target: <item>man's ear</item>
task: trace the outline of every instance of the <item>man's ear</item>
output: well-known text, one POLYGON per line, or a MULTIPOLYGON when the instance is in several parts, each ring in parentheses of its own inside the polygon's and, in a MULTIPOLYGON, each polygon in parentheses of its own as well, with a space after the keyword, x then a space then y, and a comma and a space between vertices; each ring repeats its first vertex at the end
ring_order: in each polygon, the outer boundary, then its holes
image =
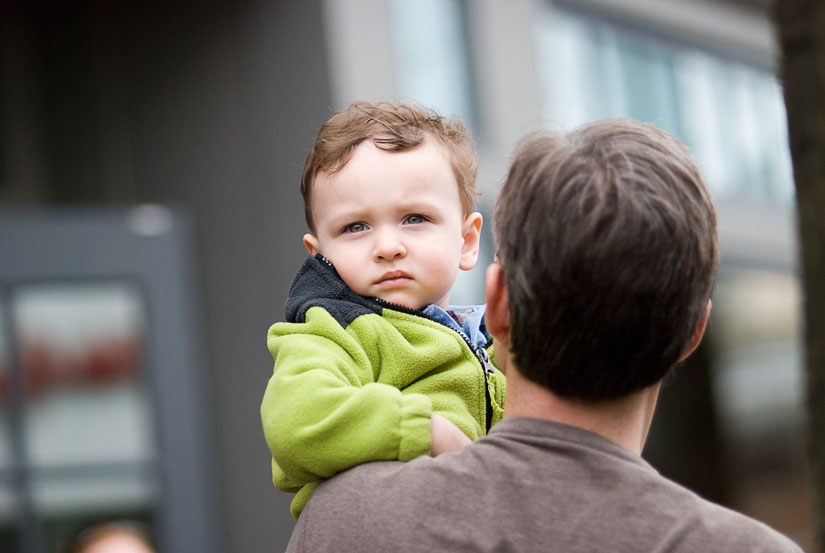
POLYGON ((707 324, 711 310, 712 304, 710 298, 707 303, 703 314, 687 346, 678 360, 680 362, 687 358, 696 348, 702 340, 707 324))
POLYGON ((308 233, 303 236, 303 243, 309 254, 313 256, 320 252, 318 239, 313 235, 308 233))
POLYGON ((459 268, 463 270, 469 270, 474 267, 478 259, 480 242, 480 231, 482 227, 483 218, 481 214, 477 212, 473 212, 466 217, 462 225, 462 232, 463 242, 460 261, 459 268))
POLYGON ((487 268, 486 273, 485 299, 486 303, 485 324, 487 329, 498 342, 509 348, 510 336, 510 316, 508 298, 502 266, 498 263, 493 263, 487 268))

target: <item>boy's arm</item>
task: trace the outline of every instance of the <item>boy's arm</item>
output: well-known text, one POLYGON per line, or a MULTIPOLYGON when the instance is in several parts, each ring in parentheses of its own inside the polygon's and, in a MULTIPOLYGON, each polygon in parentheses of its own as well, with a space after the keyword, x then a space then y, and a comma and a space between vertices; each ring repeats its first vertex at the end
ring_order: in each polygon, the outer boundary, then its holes
POLYGON ((420 394, 403 394, 394 387, 376 382, 372 364, 357 341, 343 329, 323 309, 312 309, 303 324, 276 324, 270 329, 268 344, 275 360, 275 368, 264 395, 261 410, 264 432, 276 466, 273 474, 278 488, 290 491, 367 461, 392 459, 407 460, 429 453, 432 405, 429 398, 420 394))
POLYGON ((445 417, 434 412, 431 416, 431 438, 430 455, 434 457, 443 453, 454 451, 459 451, 465 446, 471 443, 471 440, 451 421, 445 417))

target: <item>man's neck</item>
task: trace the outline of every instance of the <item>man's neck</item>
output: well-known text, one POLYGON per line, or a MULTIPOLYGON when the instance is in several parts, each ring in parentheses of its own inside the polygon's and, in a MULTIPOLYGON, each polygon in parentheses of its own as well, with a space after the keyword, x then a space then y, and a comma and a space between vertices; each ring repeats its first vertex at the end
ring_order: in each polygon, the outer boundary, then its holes
POLYGON ((659 389, 659 384, 644 389, 623 399, 598 402, 588 402, 559 397, 548 390, 522 377, 510 359, 507 370, 507 397, 504 418, 520 416, 549 420, 575 426, 596 433, 621 445, 636 454, 641 455, 654 412, 659 389))

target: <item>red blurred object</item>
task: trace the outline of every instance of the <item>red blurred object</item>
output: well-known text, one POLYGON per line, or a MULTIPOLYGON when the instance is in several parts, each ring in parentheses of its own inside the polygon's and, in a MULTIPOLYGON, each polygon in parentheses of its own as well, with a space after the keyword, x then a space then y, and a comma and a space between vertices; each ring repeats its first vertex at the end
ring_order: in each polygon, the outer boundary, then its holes
MULTIPOLYGON (((63 347, 51 345, 47 340, 41 337, 27 339, 23 341, 20 357, 23 368, 25 392, 27 397, 38 397, 53 388, 69 386, 105 386, 117 382, 134 380, 140 372, 140 353, 142 338, 133 334, 126 336, 117 336, 105 337, 86 343, 79 352, 63 347)), ((7 363, 0 362, 0 404, 4 403, 4 398, 10 391, 10 368, 7 363)))

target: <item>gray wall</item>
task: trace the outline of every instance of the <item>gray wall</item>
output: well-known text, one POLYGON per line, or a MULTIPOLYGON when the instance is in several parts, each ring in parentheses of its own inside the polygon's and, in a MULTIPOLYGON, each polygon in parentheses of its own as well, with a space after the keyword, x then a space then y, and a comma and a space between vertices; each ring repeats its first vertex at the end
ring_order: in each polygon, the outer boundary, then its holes
POLYGON ((206 366, 199 371, 212 388, 211 409, 204 424, 214 429, 215 463, 220 472, 213 492, 221 504, 228 552, 282 551, 292 527, 287 497, 270 486, 269 455, 260 429, 259 404, 272 364, 264 342, 268 325, 281 318, 288 284, 304 253, 300 240, 305 227, 298 185, 303 160, 320 123, 329 115, 329 97, 320 6, 314 1, 243 1, 219 7, 202 2, 108 3, 103 1, 21 2, 0 3, 0 87, 3 160, 0 166, 0 201, 4 204, 128 204, 136 202, 172 203, 188 207, 195 221, 201 282, 194 282, 204 303, 206 366))

